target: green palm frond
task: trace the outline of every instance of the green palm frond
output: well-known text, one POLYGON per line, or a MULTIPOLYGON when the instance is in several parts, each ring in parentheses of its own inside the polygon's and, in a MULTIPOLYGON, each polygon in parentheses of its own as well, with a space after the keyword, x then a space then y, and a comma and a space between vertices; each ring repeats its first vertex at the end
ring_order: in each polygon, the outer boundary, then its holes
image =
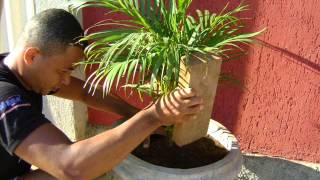
POLYGON ((243 51, 241 46, 251 44, 255 41, 251 39, 264 31, 261 31, 249 33, 245 33, 245 26, 240 18, 235 16, 239 13, 248 10, 248 5, 241 4, 228 12, 228 5, 218 14, 212 13, 207 10, 197 10, 197 15, 193 16, 187 15, 187 10, 193 0, 72 0, 72 8, 76 13, 80 8, 93 7, 98 7, 107 9, 111 12, 118 12, 126 14, 130 19, 124 20, 119 20, 107 19, 96 24, 92 28, 101 26, 106 27, 116 24, 116 28, 108 29, 86 35, 81 40, 92 42, 85 50, 87 60, 80 63, 86 66, 98 65, 98 69, 88 79, 86 85, 90 85, 90 92, 94 93, 95 88, 102 83, 104 92, 108 93, 113 85, 119 89, 120 79, 126 76, 124 88, 131 88, 135 89, 140 93, 146 93, 154 97, 168 93, 176 88, 179 77, 180 63, 181 58, 195 52, 215 54, 219 56, 229 58, 231 52, 238 50, 243 51))

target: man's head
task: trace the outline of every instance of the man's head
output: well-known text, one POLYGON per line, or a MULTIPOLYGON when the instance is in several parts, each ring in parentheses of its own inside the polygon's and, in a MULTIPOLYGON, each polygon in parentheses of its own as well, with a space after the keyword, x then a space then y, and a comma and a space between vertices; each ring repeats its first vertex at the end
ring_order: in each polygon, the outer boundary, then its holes
POLYGON ((83 50, 86 46, 77 41, 83 36, 83 30, 78 22, 72 14, 64 10, 58 9, 49 9, 38 14, 33 17, 30 22, 28 22, 17 44, 17 49, 20 49, 21 56, 22 61, 19 62, 19 74, 23 82, 31 89, 42 94, 48 94, 53 91, 57 91, 60 87, 69 83, 71 71, 74 69, 74 64, 83 58, 83 50))
POLYGON ((29 21, 25 27, 20 40, 21 41, 29 46, 38 47, 41 52, 46 55, 50 55, 59 53, 63 52, 70 46, 77 46, 81 48, 85 48, 83 44, 78 43, 78 41, 83 35, 83 30, 78 22, 74 16, 68 12, 64 10, 60 9, 50 9, 42 12, 36 15, 29 21))

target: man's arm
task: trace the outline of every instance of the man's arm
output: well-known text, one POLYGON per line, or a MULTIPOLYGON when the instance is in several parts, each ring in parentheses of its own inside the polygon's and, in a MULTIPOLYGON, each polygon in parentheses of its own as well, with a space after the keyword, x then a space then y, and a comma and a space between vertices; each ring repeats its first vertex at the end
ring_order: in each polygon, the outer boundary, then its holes
POLYGON ((122 116, 126 117, 130 117, 138 112, 139 110, 115 95, 110 94, 102 98, 103 96, 103 92, 101 88, 102 87, 97 87, 97 89, 94 95, 88 94, 88 89, 83 89, 84 81, 81 80, 74 77, 71 77, 70 84, 67 86, 63 86, 58 92, 53 95, 57 95, 56 96, 68 99, 75 100, 82 102, 86 104, 90 107, 104 111, 114 112, 115 113, 122 116))
POLYGON ((200 110, 200 106, 201 102, 200 98, 195 96, 195 93, 189 90, 178 90, 168 96, 162 98, 150 107, 139 112, 123 124, 111 130, 105 132, 93 137, 73 144, 67 139, 65 135, 51 124, 46 124, 41 126, 28 136, 15 150, 15 154, 30 163, 49 173, 59 179, 92 179, 110 170, 123 160, 132 150, 157 128, 162 125, 174 124, 183 122, 200 110))

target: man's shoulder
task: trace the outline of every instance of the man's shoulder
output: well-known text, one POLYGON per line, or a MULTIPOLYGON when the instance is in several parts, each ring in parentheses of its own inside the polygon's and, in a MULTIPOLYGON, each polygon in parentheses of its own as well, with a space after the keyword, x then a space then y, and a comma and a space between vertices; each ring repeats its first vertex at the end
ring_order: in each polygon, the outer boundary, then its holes
POLYGON ((12 83, 4 81, 0 81, 0 100, 4 98, 6 98, 13 95, 21 95, 23 94, 23 90, 18 86, 12 83))
POLYGON ((1 60, 7 56, 8 56, 9 53, 7 52, 3 53, 0 53, 0 60, 1 60))

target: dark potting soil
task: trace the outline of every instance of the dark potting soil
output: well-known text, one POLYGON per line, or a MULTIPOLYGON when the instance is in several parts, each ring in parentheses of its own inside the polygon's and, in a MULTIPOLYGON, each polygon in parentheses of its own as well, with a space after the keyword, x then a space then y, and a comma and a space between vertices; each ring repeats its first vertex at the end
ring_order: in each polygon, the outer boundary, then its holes
POLYGON ((228 151, 224 148, 218 145, 210 138, 204 137, 190 144, 180 147, 173 143, 170 144, 167 137, 159 135, 152 135, 149 148, 144 148, 141 144, 134 150, 132 154, 143 160, 156 165, 172 168, 177 168, 186 169, 198 167, 210 164, 222 159, 227 155, 228 151))

